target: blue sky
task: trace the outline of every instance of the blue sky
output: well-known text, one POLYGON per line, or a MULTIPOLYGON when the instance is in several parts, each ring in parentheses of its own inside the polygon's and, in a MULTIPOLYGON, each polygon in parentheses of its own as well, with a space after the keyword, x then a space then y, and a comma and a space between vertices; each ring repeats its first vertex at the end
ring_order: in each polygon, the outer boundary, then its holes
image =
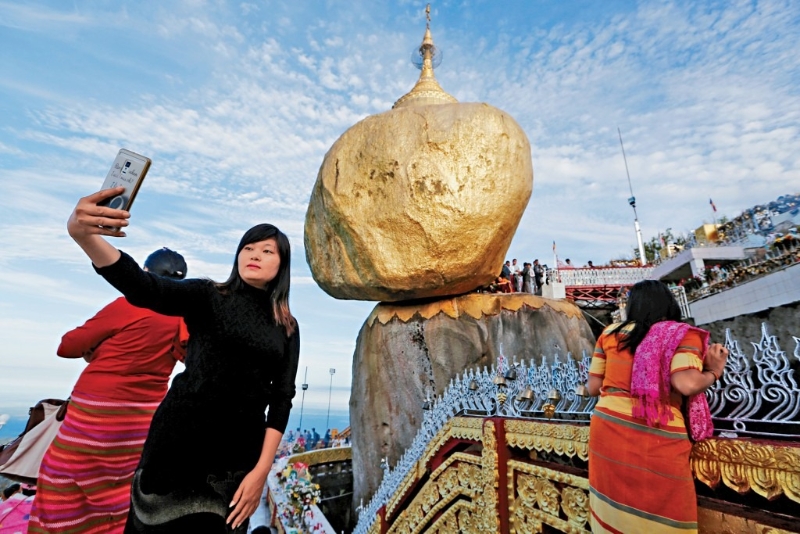
MULTIPOLYGON (((424 2, 317 1, 313 2, 138 1, 0 2, 0 411, 19 414, 39 398, 67 396, 83 363, 59 360, 54 353, 62 333, 78 325, 115 297, 66 234, 65 221, 78 198, 97 189, 121 146, 150 156, 154 163, 134 208, 129 237, 114 243, 142 261, 150 251, 165 245, 186 255, 190 276, 226 277, 241 233, 257 222, 275 222, 293 242, 291 305, 302 329, 301 368, 309 367, 306 409, 327 409, 330 369, 334 367, 333 410, 346 410, 355 337, 374 303, 333 300, 315 286, 305 261, 302 236, 305 209, 322 157, 338 136, 363 117, 385 111, 414 85, 419 72, 408 61, 424 32, 424 2)), ((800 3, 789 1, 573 1, 434 1, 432 31, 444 59, 436 74, 442 86, 462 102, 485 101, 512 114, 531 140, 535 179, 533 195, 507 257, 552 259, 551 244, 556 240, 560 255, 580 265, 630 255, 635 243, 625 170, 616 133, 621 127, 645 239, 668 226, 683 232, 711 219, 708 198, 727 216, 800 187, 800 3)))

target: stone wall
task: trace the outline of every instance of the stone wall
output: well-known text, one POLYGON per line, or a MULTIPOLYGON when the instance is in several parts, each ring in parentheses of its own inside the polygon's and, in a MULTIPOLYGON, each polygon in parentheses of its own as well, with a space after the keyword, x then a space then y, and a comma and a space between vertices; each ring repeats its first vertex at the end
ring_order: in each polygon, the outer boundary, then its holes
POLYGON ((767 322, 770 334, 777 336, 779 344, 784 351, 793 352, 795 347, 793 336, 800 337, 800 301, 792 304, 767 309, 760 312, 742 315, 732 318, 701 325, 699 327, 711 331, 711 342, 725 342, 725 330, 729 328, 734 339, 738 340, 741 348, 747 353, 752 352, 751 343, 757 343, 762 339, 761 327, 762 323, 767 322))

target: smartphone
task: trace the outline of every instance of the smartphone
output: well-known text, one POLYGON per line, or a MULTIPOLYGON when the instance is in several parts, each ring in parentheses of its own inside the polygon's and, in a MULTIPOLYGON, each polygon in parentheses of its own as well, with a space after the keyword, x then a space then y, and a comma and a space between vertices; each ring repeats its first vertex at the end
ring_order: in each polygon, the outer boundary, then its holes
POLYGON ((126 190, 121 194, 102 201, 98 205, 124 210, 129 210, 148 171, 151 163, 149 158, 122 148, 111 167, 101 188, 103 190, 123 186, 126 190))

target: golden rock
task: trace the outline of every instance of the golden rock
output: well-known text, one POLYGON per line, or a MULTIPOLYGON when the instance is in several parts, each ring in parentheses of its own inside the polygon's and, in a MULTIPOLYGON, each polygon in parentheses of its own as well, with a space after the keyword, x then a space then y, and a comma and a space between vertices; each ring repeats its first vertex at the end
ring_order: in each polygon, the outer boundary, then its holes
POLYGON ((473 103, 402 107, 364 119, 345 132, 326 154, 311 196, 305 224, 306 255, 313 276, 322 289, 335 298, 390 301, 459 294, 489 283, 499 274, 506 253, 532 191, 533 179, 530 146, 525 133, 509 115, 487 104, 473 103))
POLYGON ((441 89, 432 72, 437 52, 428 25, 419 51, 421 74, 415 87, 395 103, 393 110, 363 119, 344 133, 325 155, 311 197, 305 223, 305 253, 313 276, 322 289, 335 298, 384 301, 397 301, 462 294, 488 284, 499 275, 506 252, 532 192, 533 174, 529 141, 523 130, 508 114, 485 103, 461 103, 441 89))

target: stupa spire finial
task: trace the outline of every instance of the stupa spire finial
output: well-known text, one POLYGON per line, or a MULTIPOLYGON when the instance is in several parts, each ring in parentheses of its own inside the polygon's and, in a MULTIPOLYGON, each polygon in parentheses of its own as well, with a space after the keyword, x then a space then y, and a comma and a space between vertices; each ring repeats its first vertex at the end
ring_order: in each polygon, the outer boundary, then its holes
MULTIPOLYGON (((438 64, 441 58, 441 54, 434 44, 430 27, 431 18, 430 13, 430 4, 427 4, 425 11, 426 15, 426 28, 422 43, 418 50, 421 62, 418 66, 422 70, 419 79, 413 89, 395 102, 393 108, 411 106, 450 103, 458 102, 454 97, 443 90, 436 79, 434 73, 434 63, 438 64)), ((419 61, 415 59, 415 65, 419 61)))

